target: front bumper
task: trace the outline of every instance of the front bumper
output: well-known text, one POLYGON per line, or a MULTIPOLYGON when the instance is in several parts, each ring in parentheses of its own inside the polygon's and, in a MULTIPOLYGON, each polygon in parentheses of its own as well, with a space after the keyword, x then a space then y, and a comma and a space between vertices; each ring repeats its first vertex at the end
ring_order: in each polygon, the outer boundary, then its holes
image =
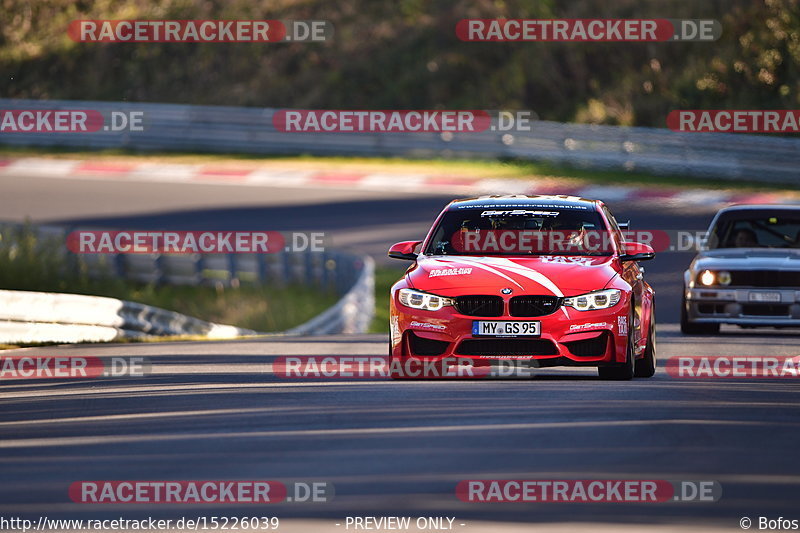
POLYGON ((800 291, 795 289, 747 288, 694 288, 686 289, 685 296, 687 303, 687 317, 691 322, 704 323, 732 324, 746 326, 769 326, 800 327, 800 291), (765 293, 780 296, 772 301, 763 301, 765 293))
POLYGON ((627 310, 629 306, 622 302, 609 309, 583 312, 564 307, 547 316, 526 318, 513 316, 481 317, 459 314, 451 306, 434 312, 411 309, 393 302, 391 320, 391 353, 396 357, 407 357, 421 359, 468 358, 478 363, 505 360, 527 361, 533 367, 560 366, 599 366, 625 361, 626 355, 629 323, 627 310), (536 337, 512 336, 475 336, 472 332, 473 320, 523 321, 535 320, 541 322, 541 335, 536 337))

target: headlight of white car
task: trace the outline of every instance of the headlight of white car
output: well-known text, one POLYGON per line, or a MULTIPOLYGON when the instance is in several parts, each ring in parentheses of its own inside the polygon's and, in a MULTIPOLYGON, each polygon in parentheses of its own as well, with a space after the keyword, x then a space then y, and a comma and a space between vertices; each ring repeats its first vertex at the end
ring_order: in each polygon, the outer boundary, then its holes
POLYGON ((618 303, 621 297, 621 291, 617 289, 607 289, 593 292, 577 296, 565 298, 562 305, 572 307, 579 311, 584 311, 610 308, 618 303))
POLYGON ((696 279, 702 286, 709 286, 718 284, 727 286, 731 283, 732 279, 731 273, 728 271, 720 271, 702 270, 696 279))
POLYGON ((445 306, 452 306, 454 302, 453 299, 410 289, 405 288, 399 290, 399 300, 403 305, 411 308, 432 311, 436 311, 445 306))
POLYGON ((716 278, 715 273, 709 270, 703 270, 698 277, 699 283, 705 286, 710 286, 715 284, 716 278))

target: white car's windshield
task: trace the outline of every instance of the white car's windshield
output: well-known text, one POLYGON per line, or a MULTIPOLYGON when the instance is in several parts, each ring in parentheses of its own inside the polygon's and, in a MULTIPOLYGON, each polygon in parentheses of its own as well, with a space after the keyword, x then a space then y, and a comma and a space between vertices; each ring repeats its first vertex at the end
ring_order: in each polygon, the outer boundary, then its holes
POLYGON ((745 212, 731 213, 722 215, 709 234, 708 245, 710 249, 727 248, 800 248, 800 212, 782 212, 778 211, 770 212, 745 212))

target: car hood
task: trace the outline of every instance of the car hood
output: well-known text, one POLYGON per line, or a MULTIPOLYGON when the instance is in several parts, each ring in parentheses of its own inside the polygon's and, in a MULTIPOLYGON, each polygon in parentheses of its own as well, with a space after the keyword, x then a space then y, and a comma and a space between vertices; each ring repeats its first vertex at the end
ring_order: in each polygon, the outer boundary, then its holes
POLYGON ((558 296, 571 296, 604 288, 617 273, 611 257, 544 256, 503 258, 497 257, 462 256, 419 256, 416 265, 406 274, 411 287, 421 290, 436 292, 444 296, 455 296, 463 294, 499 294, 502 289, 509 288, 516 294, 554 294, 558 296))
POLYGON ((775 249, 753 248, 732 248, 730 249, 718 249, 701 252, 696 258, 694 262, 695 269, 705 269, 724 268, 738 270, 778 270, 785 269, 792 270, 796 269, 800 270, 800 249, 775 249))

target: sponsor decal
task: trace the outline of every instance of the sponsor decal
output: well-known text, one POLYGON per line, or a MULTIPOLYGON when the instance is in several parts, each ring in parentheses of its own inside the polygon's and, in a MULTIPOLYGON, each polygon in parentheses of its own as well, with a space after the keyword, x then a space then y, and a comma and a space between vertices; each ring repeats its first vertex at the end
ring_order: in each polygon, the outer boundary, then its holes
POLYGON ((433 277, 444 276, 449 276, 468 275, 472 273, 473 268, 449 268, 445 269, 434 269, 429 272, 429 278, 433 277))
POLYGON ((606 322, 600 322, 598 323, 589 323, 577 325, 571 325, 569 329, 571 331, 578 330, 591 329, 604 328, 608 328, 612 326, 606 322))
POLYGON ((556 217, 559 215, 559 211, 540 211, 518 209, 514 210, 486 210, 481 213, 481 217, 514 216, 521 216, 532 217, 541 216, 556 217))
POLYGON ((399 317, 393 315, 390 320, 390 339, 393 347, 399 344, 401 338, 401 334, 399 326, 399 317))
POLYGON ((575 264, 585 266, 589 266, 593 264, 593 259, 586 257, 568 256, 541 256, 541 262, 544 263, 575 264))
POLYGON ((619 336, 626 336, 628 333, 628 325, 627 316, 622 315, 617 317, 619 336))
MULTIPOLYGON (((490 209, 507 208, 517 210, 533 208, 539 208, 545 210, 552 209, 554 205, 544 204, 540 204, 528 202, 522 205, 518 203, 508 203, 472 204, 458 205, 453 208, 457 210, 468 209, 475 209, 479 208, 490 209)), ((559 211, 568 210, 588 211, 591 208, 581 205, 558 205, 559 211)), ((580 200, 580 197, 572 196, 563 197, 561 196, 550 196, 544 195, 545 198, 556 200, 575 201, 580 200)))
POLYGON ((424 329, 446 330, 447 326, 443 325, 426 322, 411 321, 410 327, 414 327, 424 329))

